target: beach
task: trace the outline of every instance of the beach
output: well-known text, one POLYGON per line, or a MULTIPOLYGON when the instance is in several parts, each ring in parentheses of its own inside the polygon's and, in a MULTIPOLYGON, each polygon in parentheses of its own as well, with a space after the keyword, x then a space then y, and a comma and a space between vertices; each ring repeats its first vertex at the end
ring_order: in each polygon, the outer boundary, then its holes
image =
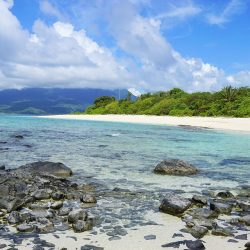
MULTIPOLYGON (((244 245, 249 241, 249 197, 250 191, 249 174, 249 148, 250 136, 247 130, 227 130, 205 129, 208 125, 197 122, 199 118, 191 124, 180 122, 180 118, 176 117, 176 124, 169 125, 166 117, 136 116, 89 116, 81 115, 47 116, 43 117, 6 115, 0 117, 0 149, 2 158, 0 166, 0 206, 0 244, 17 249, 59 249, 104 250, 123 249, 127 250, 194 249, 201 249, 201 242, 208 250, 233 249, 245 249, 244 245), (174 164, 176 158, 185 162, 186 171, 193 171, 191 164, 198 170, 191 175, 163 175, 155 172, 155 167, 168 159, 174 164), (178 212, 162 211, 160 207, 165 199, 174 202, 172 206, 184 204, 184 211, 178 212), (80 211, 87 216, 72 220, 72 216, 80 211), (200 248, 188 247, 188 244, 199 244, 200 248), (23 202, 19 204, 20 196, 23 202), (15 208, 16 204, 21 207, 15 208), (119 122, 114 122, 118 118, 119 122)), ((231 123, 225 118, 228 125, 231 123)))
POLYGON ((132 123, 136 123, 156 125, 182 126, 187 126, 200 127, 219 130, 227 130, 243 132, 250 132, 250 118, 237 118, 215 117, 186 117, 164 116, 138 115, 73 115, 70 114, 66 115, 60 115, 40 116, 44 118, 63 119, 83 120, 90 121, 98 121, 115 122, 132 123))

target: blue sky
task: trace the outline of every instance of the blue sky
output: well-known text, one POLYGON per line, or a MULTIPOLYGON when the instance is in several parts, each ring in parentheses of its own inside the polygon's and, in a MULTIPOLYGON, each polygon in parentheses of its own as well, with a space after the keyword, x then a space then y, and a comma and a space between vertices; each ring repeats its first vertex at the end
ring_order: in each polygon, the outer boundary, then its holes
POLYGON ((0 0, 0 12, 4 14, 0 16, 0 42, 3 46, 0 50, 0 88, 45 87, 89 87, 112 88, 133 88, 141 90, 166 90, 173 87, 180 87, 188 91, 216 90, 226 85, 243 86, 250 86, 250 0, 222 0, 218 1, 198 0, 122 0, 27 0, 17 1, 7 0, 0 0))

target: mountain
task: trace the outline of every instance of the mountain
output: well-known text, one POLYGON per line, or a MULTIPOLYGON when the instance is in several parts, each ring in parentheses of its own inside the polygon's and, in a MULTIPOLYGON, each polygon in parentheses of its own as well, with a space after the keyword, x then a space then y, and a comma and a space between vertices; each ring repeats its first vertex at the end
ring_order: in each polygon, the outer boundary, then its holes
POLYGON ((117 90, 94 89, 88 88, 78 89, 42 88, 28 88, 19 90, 14 89, 0 90, 0 113, 30 114, 36 115, 53 114, 62 114, 80 111, 84 111, 88 106, 92 104, 97 97, 102 96, 112 96, 118 99, 120 94, 120 98, 126 97, 128 93, 126 89, 121 90, 115 89, 117 90))

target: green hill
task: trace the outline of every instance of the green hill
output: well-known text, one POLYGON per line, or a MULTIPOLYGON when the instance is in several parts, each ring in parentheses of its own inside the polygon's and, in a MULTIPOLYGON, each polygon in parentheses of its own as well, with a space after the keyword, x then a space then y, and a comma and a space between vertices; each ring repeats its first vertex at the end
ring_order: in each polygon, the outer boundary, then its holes
POLYGON ((185 116, 219 116, 242 117, 250 117, 250 88, 248 87, 235 88, 228 86, 217 92, 205 92, 187 93, 180 89, 176 88, 166 92, 149 93, 141 95, 138 99, 132 101, 129 94, 126 99, 118 100, 113 97, 104 96, 96 99, 93 105, 88 107, 85 112, 87 114, 135 114, 158 115, 185 116))

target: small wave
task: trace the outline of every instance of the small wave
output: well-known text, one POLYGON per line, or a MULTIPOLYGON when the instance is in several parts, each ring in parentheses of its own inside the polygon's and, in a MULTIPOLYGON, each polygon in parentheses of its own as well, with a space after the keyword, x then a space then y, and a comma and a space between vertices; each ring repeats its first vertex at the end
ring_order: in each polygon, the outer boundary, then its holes
POLYGON ((118 137, 122 134, 118 133, 112 133, 114 134, 109 134, 105 136, 115 137, 118 137))

